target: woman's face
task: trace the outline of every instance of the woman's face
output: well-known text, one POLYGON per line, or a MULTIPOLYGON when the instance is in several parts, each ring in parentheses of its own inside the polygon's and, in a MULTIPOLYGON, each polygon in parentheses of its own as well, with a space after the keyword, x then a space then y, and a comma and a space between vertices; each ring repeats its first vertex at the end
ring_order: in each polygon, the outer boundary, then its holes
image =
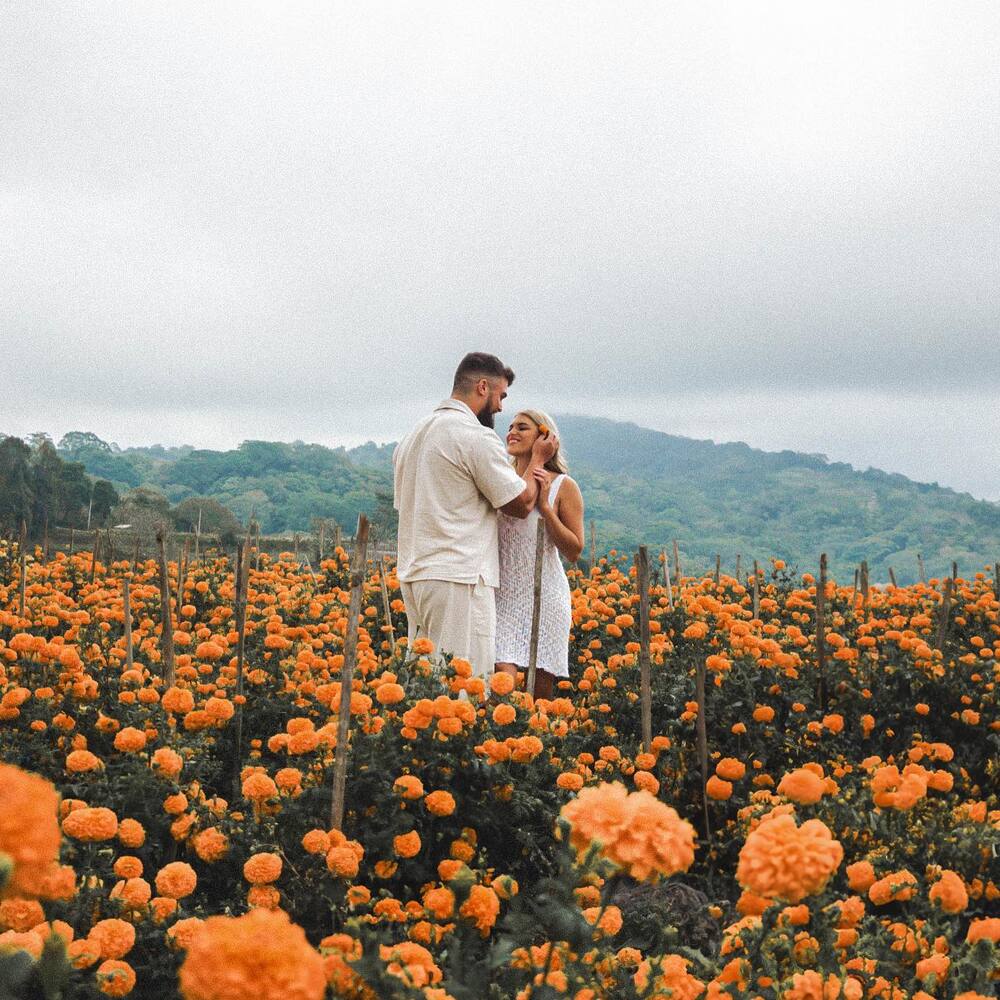
POLYGON ((539 433, 538 429, 534 422, 526 416, 519 414, 514 417, 506 437, 507 452, 513 456, 521 455, 530 453, 533 444, 539 433))

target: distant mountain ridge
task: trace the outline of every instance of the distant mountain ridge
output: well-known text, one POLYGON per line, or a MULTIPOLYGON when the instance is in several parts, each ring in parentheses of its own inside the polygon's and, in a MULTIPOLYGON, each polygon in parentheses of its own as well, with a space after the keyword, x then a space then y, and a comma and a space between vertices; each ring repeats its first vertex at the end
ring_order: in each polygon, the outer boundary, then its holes
MULTIPOLYGON (((756 450, 745 444, 694 440, 612 420, 556 414, 572 472, 584 493, 587 520, 595 520, 599 549, 631 549, 644 542, 656 551, 678 540, 684 571, 713 567, 716 553, 730 572, 739 552, 745 569, 754 559, 782 558, 802 571, 815 571, 821 551, 829 553, 832 574, 848 581, 860 559, 868 559, 873 580, 887 580, 890 566, 901 584, 917 578, 917 554, 922 553, 928 575, 948 573, 953 560, 969 575, 1000 558, 1000 505, 932 484, 915 483, 904 476, 827 461, 822 455, 756 450)), ((253 510, 267 532, 309 530, 314 517, 334 518, 349 529, 362 509, 387 523, 391 517, 391 456, 394 445, 369 443, 350 449, 251 440, 230 451, 162 447, 115 449, 86 435, 67 436, 73 446, 59 452, 124 490, 140 485, 157 488, 174 503, 195 495, 213 497, 245 520, 253 510)))

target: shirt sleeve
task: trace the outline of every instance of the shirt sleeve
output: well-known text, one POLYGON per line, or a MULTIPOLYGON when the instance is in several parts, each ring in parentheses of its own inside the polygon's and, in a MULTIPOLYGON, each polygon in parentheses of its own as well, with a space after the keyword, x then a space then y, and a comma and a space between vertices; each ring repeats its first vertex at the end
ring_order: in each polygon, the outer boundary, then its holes
POLYGON ((488 432, 476 436, 468 456, 470 471, 477 487, 495 509, 502 507, 520 495, 525 490, 525 481, 516 473, 504 448, 498 437, 493 433, 488 432))

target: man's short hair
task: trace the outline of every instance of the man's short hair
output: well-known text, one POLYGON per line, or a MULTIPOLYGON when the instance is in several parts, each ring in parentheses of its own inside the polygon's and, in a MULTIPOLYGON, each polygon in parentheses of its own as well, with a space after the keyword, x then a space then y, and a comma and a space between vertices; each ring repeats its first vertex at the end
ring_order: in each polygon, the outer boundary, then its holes
POLYGON ((466 355, 460 363, 455 373, 453 387, 453 392, 467 392, 482 378, 501 378, 506 379, 508 386, 514 382, 514 373, 510 367, 504 365, 495 355, 479 352, 473 352, 466 355))

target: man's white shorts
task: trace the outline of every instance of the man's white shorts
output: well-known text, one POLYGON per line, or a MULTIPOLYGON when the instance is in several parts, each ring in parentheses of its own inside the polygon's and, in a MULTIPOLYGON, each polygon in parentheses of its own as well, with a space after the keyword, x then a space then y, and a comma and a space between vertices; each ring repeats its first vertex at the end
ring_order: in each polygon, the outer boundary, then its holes
POLYGON ((425 637, 432 641, 436 652, 447 653, 468 660, 472 666, 474 676, 488 678, 494 670, 496 621, 495 589, 480 582, 475 585, 436 580, 422 580, 400 584, 408 619, 408 636, 411 646, 416 638, 425 637))

